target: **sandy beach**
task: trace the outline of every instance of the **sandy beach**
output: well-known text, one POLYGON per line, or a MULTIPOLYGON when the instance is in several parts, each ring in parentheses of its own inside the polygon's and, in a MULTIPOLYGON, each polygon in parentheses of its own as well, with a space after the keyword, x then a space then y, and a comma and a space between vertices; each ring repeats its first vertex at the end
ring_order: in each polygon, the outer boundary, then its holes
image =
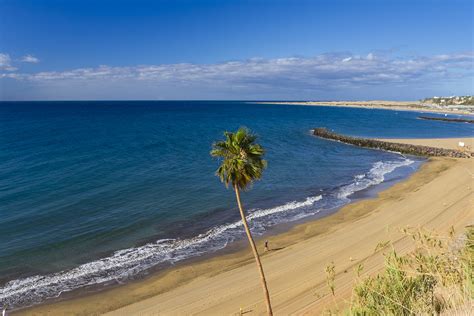
MULTIPOLYGON (((269 285, 274 310, 276 315, 299 314, 318 314, 335 305, 342 310, 350 298, 354 279, 353 268, 360 263, 364 264, 366 273, 376 273, 382 266, 381 253, 373 253, 377 243, 391 239, 399 253, 406 253, 413 249, 413 243, 399 232, 399 228, 424 226, 445 233, 452 225, 458 234, 463 234, 464 227, 474 222, 474 201, 472 191, 474 183, 474 161, 470 159, 435 158, 430 160, 408 179, 380 193, 378 197, 349 204, 333 215, 297 226, 285 233, 270 237, 270 246, 273 250, 263 254, 263 262, 269 285), (330 295, 325 282, 325 267, 332 262, 336 265, 336 297, 330 295)), ((142 281, 132 283, 95 294, 61 302, 44 305, 21 311, 14 314, 37 315, 86 315, 108 313, 108 315, 227 315, 238 314, 241 307, 247 315, 258 315, 264 313, 265 308, 257 273, 249 251, 244 250, 236 253, 214 257, 191 264, 185 264, 152 276, 142 281)), ((440 144, 439 140, 408 140, 425 145, 440 144)), ((458 138, 446 142, 457 144, 458 138)), ((259 249, 264 249, 260 240, 259 249)))
POLYGON ((421 112, 436 113, 472 115, 474 110, 474 106, 465 107, 459 106, 442 107, 437 105, 429 104, 425 104, 418 101, 399 101, 377 100, 371 100, 369 101, 308 101, 268 102, 256 102, 263 104, 287 104, 291 105, 314 106, 346 107, 353 108, 380 109, 403 111, 412 111, 421 112))
POLYGON ((404 143, 414 145, 420 145, 441 148, 460 150, 460 149, 472 152, 474 147, 474 137, 465 137, 463 138, 443 138, 421 139, 377 139, 379 140, 388 142, 399 143, 404 143), (459 147, 459 143, 464 143, 464 148, 459 147))

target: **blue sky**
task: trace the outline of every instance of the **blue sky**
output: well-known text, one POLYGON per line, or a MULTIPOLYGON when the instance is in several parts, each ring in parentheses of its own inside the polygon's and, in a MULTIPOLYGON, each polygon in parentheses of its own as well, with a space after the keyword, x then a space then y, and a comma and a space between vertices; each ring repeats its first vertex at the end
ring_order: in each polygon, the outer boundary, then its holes
POLYGON ((50 0, 35 1, 13 0, 0 0, 0 100, 108 99, 416 99, 433 95, 473 94, 473 35, 474 3, 467 0, 332 0, 318 1, 286 0, 217 1, 181 0, 168 1, 50 0))

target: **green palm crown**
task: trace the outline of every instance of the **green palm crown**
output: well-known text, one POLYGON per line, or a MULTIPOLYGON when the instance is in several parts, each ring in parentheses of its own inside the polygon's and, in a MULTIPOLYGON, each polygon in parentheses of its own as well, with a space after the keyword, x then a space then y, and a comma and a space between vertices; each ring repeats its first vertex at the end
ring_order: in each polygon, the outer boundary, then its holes
POLYGON ((244 190, 249 187, 252 182, 261 178, 263 171, 267 164, 263 157, 265 152, 261 145, 255 143, 257 136, 253 134, 245 127, 240 127, 236 133, 228 132, 224 132, 225 139, 214 143, 213 148, 210 153, 213 157, 217 157, 223 160, 215 173, 227 187, 231 184, 234 187, 244 190))

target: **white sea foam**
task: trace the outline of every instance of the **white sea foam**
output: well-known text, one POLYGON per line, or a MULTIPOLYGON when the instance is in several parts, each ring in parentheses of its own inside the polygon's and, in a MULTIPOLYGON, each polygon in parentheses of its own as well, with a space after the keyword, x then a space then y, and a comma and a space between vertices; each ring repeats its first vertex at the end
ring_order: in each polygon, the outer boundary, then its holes
MULTIPOLYGON (((65 292, 84 287, 114 281, 121 282, 161 263, 174 263, 181 260, 221 249, 244 233, 241 221, 237 221, 215 227, 190 239, 163 239, 137 247, 117 251, 111 256, 90 262, 69 270, 47 275, 38 275, 8 282, 0 291, 0 305, 7 305, 11 307, 27 306, 42 302, 46 299, 56 297, 65 292)), ((294 201, 272 208, 251 210, 248 219, 252 230, 255 234, 260 234, 273 225, 284 222, 292 221, 318 213, 323 207, 316 202, 323 200, 323 195, 309 197, 303 201, 294 201)), ((414 162, 409 159, 375 163, 368 173, 354 177, 354 182, 338 189, 337 199, 346 202, 351 194, 382 182, 385 175, 400 167, 409 165, 414 162)))
POLYGON ((322 199, 322 195, 312 197, 308 197, 305 201, 301 202, 297 202, 295 201, 273 208, 268 209, 258 210, 252 213, 248 216, 248 219, 251 220, 275 214, 297 209, 302 207, 309 206, 313 205, 316 202, 322 199))
POLYGON ((410 165, 414 163, 414 161, 406 158, 402 160, 383 162, 382 161, 376 162, 367 174, 359 175, 355 176, 353 182, 345 186, 341 187, 338 193, 338 198, 342 199, 347 201, 349 196, 356 192, 360 191, 375 185, 382 183, 385 179, 385 175, 391 173, 397 168, 410 165))
MULTIPOLYGON (((158 264, 166 262, 171 263, 212 251, 224 248, 230 242, 234 240, 243 233, 241 220, 231 223, 215 227, 206 232, 195 237, 183 240, 177 239, 164 239, 138 247, 116 251, 112 256, 104 258, 81 265, 73 269, 43 276, 39 275, 8 282, 0 291, 0 302, 11 307, 31 305, 42 301, 47 298, 57 297, 63 292, 87 286, 126 279, 158 264)), ((248 218, 253 230, 258 234, 264 231, 271 224, 277 223, 284 218, 277 216, 283 213, 311 206, 316 202, 322 199, 321 195, 313 197, 308 197, 305 201, 299 202, 295 201, 269 209, 258 209, 251 212, 248 218), (265 217, 263 225, 257 221, 265 217)))

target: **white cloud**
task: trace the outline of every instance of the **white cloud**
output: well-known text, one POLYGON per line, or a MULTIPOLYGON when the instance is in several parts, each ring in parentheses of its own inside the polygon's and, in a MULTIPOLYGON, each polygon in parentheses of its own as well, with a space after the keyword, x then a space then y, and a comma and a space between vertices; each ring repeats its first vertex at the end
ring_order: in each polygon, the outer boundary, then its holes
POLYGON ((22 62, 31 63, 38 63, 40 60, 36 57, 32 55, 28 54, 28 55, 23 56, 21 59, 22 62))
POLYGON ((0 53, 0 67, 2 67, 2 68, 6 66, 9 66, 11 61, 11 60, 8 54, 6 54, 0 53))
POLYGON ((445 55, 411 58, 376 58, 371 53, 365 58, 357 56, 341 56, 337 54, 325 54, 307 58, 254 59, 240 61, 234 61, 212 64, 194 64, 190 63, 151 65, 141 65, 129 67, 113 67, 105 65, 93 68, 81 68, 64 71, 51 71, 28 74, 18 74, 18 78, 34 81, 68 80, 81 81, 109 80, 120 81, 127 81, 131 80, 174 83, 179 84, 200 82, 239 83, 251 85, 256 83, 272 85, 305 84, 309 85, 350 83, 365 84, 380 84, 390 81, 407 81, 416 80, 422 77, 443 77, 468 71, 472 72, 473 53, 445 55))
MULTIPOLYGON (((6 77, 41 88, 48 87, 48 91, 91 91, 106 91, 112 95, 103 98, 115 98, 113 91, 120 93, 126 89, 138 96, 147 95, 172 98, 192 97, 196 91, 210 91, 206 96, 226 95, 247 96, 273 95, 276 91, 280 95, 292 95, 297 96, 303 93, 356 90, 362 87, 368 87, 366 91, 418 84, 420 88, 437 83, 444 83, 452 79, 467 81, 472 80, 474 73, 473 66, 474 52, 456 54, 410 57, 394 57, 370 54, 361 56, 351 54, 331 53, 303 58, 249 59, 210 64, 181 63, 175 64, 142 65, 123 67, 102 66, 72 69, 63 71, 50 71, 31 73, 0 73, 0 77, 6 77)), ((6 58, 3 64, 9 65, 10 60, 6 58)))
POLYGON ((8 54, 0 53, 0 70, 14 71, 18 68, 13 67, 11 64, 11 59, 9 55, 8 54))

